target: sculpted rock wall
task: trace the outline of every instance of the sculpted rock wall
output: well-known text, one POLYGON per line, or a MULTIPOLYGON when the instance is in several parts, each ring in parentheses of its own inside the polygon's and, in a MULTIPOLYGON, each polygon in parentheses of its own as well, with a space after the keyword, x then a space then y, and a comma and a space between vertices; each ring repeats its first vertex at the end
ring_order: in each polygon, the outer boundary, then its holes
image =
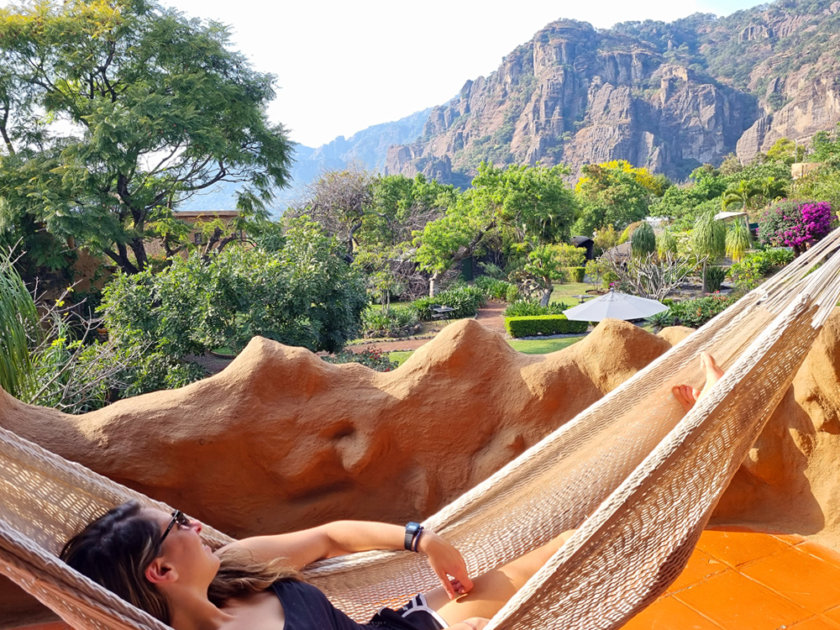
POLYGON ((481 480, 668 349, 669 343, 627 323, 610 322, 567 350, 542 357, 517 353, 499 336, 471 319, 450 325, 394 372, 378 373, 357 364, 330 365, 308 351, 256 338, 224 372, 182 389, 139 396, 92 413, 73 417, 49 410, 25 406, 5 395, 0 402, 4 427, 133 488, 173 504, 235 536, 292 529, 340 517, 373 518, 400 521, 429 514, 481 480))
MULTIPOLYGON (((235 536, 289 530, 336 518, 371 518, 399 522, 428 515, 482 479, 638 371, 689 333, 689 329, 667 329, 658 337, 625 322, 606 320, 582 341, 562 351, 542 356, 523 355, 511 349, 502 337, 470 319, 451 324, 394 372, 379 374, 357 364, 331 365, 305 350, 256 338, 224 372, 182 389, 143 395, 79 417, 21 404, 0 390, 0 422, 4 427, 133 488, 170 503, 235 536)), ((786 395, 719 504, 713 521, 744 523, 760 529, 800 532, 840 549, 840 487, 835 470, 840 448, 840 311, 836 309, 786 395)), ((0 625, 13 613, 18 620, 26 609, 23 593, 0 580, 0 625)))

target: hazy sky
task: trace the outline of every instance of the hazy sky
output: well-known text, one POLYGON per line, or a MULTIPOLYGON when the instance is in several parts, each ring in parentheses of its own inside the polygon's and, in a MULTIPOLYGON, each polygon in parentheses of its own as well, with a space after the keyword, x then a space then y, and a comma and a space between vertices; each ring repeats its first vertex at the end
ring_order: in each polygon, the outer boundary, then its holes
POLYGON ((277 97, 268 110, 272 120, 285 124, 293 141, 316 147, 342 134, 347 137, 371 125, 396 120, 427 107, 445 103, 457 94, 466 80, 493 72, 507 53, 528 40, 543 26, 562 17, 586 21, 600 28, 609 28, 618 21, 653 19, 670 21, 699 11, 724 15, 761 3, 757 0, 576 0, 421 0, 413 3, 402 0, 293 0, 289 2, 257 0, 158 0, 192 17, 216 20, 231 26, 232 46, 246 55, 256 69, 276 75, 277 97))

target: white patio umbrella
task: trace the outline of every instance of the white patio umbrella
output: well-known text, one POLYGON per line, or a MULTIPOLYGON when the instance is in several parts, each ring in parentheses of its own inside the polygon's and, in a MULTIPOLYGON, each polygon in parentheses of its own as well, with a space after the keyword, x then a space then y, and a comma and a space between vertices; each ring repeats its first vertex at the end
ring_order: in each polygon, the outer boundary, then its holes
POLYGON ((590 301, 565 310, 564 313, 569 320, 588 321, 596 322, 608 318, 624 320, 644 319, 669 308, 656 300, 639 297, 610 290, 607 294, 598 297, 590 301))

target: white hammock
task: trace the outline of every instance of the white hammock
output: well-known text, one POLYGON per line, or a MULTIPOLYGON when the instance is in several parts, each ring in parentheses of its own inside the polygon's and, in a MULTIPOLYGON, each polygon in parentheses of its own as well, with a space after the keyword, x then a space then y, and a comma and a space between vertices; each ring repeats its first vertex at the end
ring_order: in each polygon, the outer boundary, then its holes
MULTIPOLYGON (((579 530, 492 620, 489 629, 533 628, 584 629, 617 628, 666 589, 683 568, 715 504, 788 386, 840 293, 840 230, 835 231, 785 269, 508 465, 424 522, 443 534, 462 551, 474 575, 522 554, 568 528, 579 530), (698 379, 698 352, 709 350, 728 371, 711 392, 684 417, 670 390, 673 385, 698 379)), ((165 506, 0 429, 0 495, 4 504, 0 524, 0 570, 76 628, 163 628, 167 627, 62 564, 54 555, 69 536, 107 509, 132 498, 168 510, 165 506)), ((417 554, 372 552, 320 562, 305 575, 347 613, 363 621, 382 605, 400 605, 415 593, 436 586, 436 578, 417 554)), ((203 529, 208 540, 221 543, 230 539, 210 528, 203 529)))

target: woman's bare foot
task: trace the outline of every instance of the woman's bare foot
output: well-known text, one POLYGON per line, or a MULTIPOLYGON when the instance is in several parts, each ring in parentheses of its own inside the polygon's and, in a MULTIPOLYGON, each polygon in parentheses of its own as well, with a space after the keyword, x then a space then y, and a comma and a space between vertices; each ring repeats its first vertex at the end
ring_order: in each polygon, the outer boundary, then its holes
POLYGON ((724 372, 717 364, 714 358, 705 351, 700 354, 701 367, 705 374, 705 383, 702 389, 699 390, 688 385, 679 385, 672 388, 672 391, 675 397, 687 413, 693 407, 695 403, 703 397, 716 382, 720 379, 724 372))

